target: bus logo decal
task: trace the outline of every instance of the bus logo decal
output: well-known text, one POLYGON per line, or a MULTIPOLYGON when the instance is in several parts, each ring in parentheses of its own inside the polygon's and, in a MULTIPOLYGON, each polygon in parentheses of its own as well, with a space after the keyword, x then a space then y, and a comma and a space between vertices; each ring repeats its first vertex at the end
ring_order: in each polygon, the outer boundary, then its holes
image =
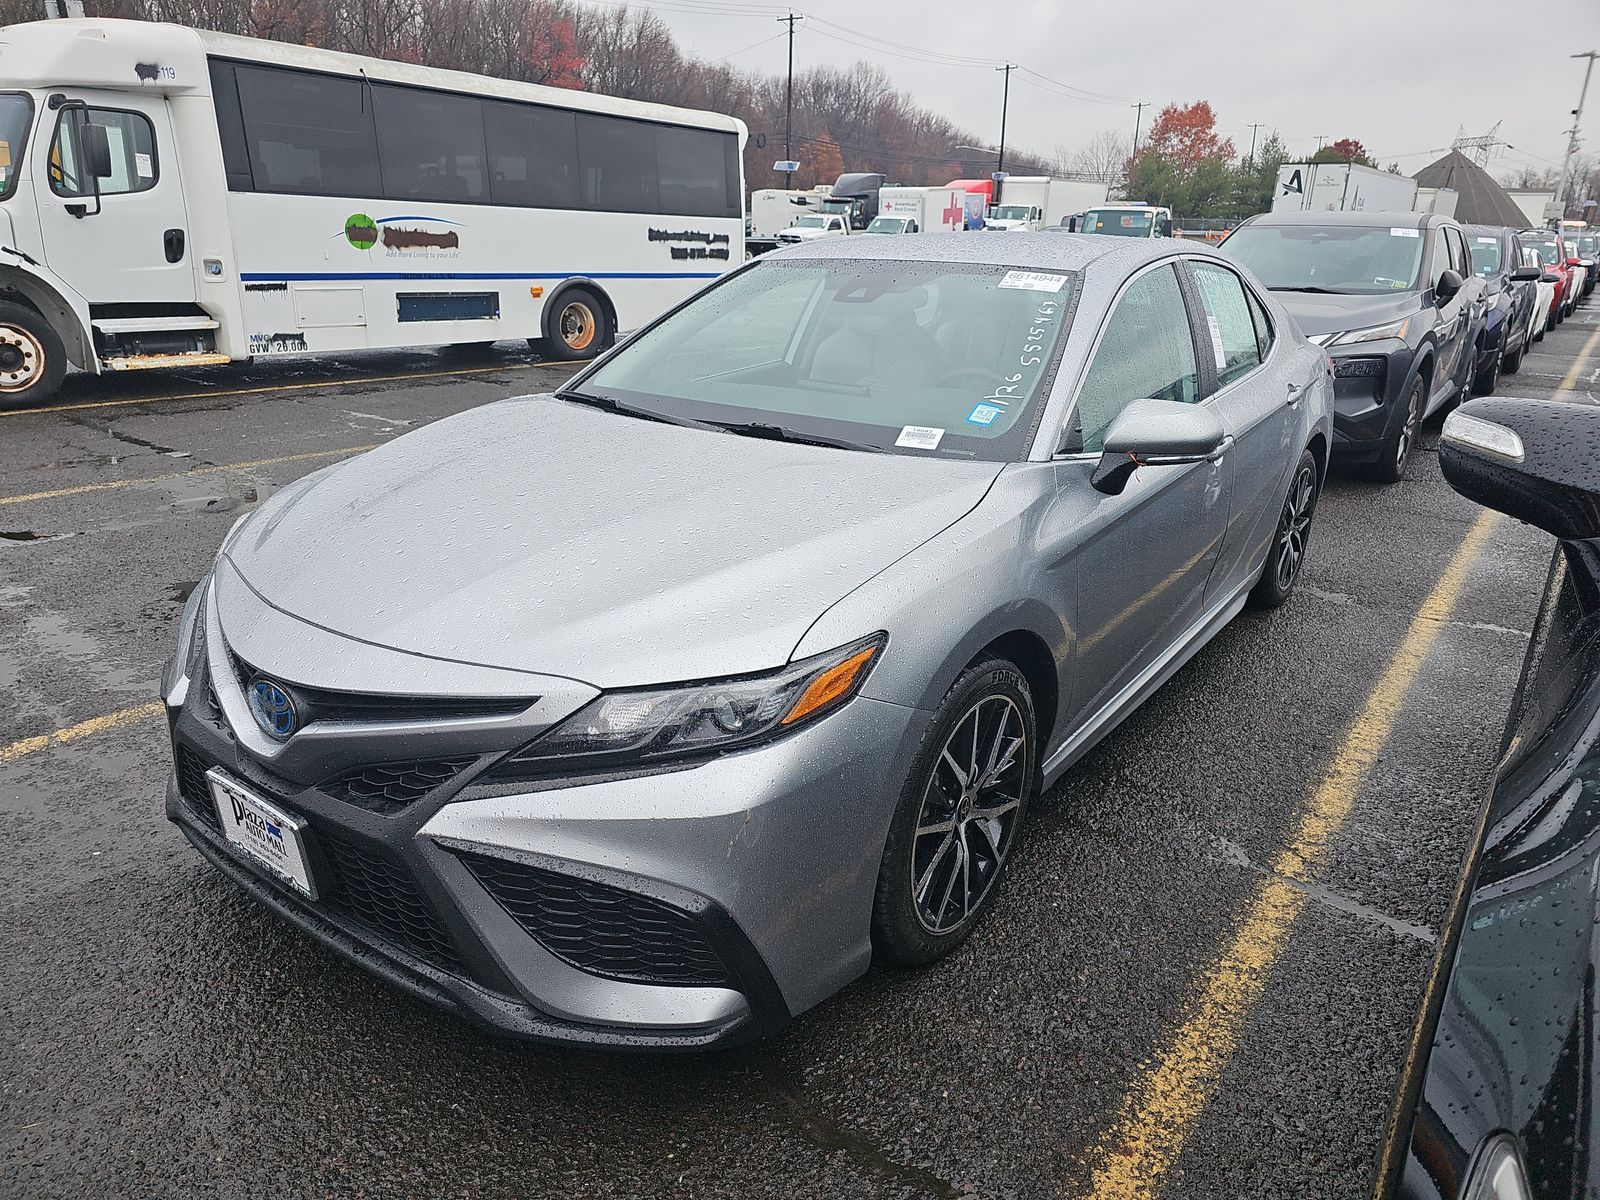
POLYGON ((376 223, 366 214, 356 213, 347 218, 344 228, 344 237, 357 250, 368 250, 378 241, 379 233, 376 223))

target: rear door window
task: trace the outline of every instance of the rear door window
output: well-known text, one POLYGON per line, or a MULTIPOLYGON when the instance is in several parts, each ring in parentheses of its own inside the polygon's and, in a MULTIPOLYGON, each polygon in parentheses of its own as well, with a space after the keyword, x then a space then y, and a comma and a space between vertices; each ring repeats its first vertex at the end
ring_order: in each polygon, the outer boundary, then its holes
POLYGON ((1256 368, 1261 363, 1261 348, 1242 281, 1234 272, 1210 263, 1194 262, 1190 266, 1201 297, 1204 321, 1209 338, 1209 348, 1214 357, 1218 386, 1226 386, 1256 368))

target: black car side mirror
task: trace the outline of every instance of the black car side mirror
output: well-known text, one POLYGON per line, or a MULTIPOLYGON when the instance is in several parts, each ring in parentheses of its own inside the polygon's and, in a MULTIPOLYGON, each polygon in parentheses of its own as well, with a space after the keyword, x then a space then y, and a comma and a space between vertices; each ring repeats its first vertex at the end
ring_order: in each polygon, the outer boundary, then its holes
POLYGON ((1513 271, 1510 277, 1512 281, 1520 282, 1525 281, 1538 281, 1542 277, 1539 268, 1529 267, 1520 267, 1513 271))
POLYGON ((1436 294, 1441 301, 1447 302, 1455 296, 1461 289, 1464 283, 1462 276, 1452 269, 1446 269, 1441 273, 1435 287, 1436 294))
POLYGON ((1442 472, 1455 490, 1481 504, 1538 527, 1569 543, 1600 539, 1600 458, 1592 450, 1600 441, 1600 406, 1534 399, 1484 398, 1460 406, 1445 422, 1438 451, 1442 472))
POLYGON ((1156 399, 1143 399, 1132 402, 1115 418, 1106 433, 1101 458, 1090 479, 1094 488, 1108 495, 1120 495, 1135 470, 1142 466, 1179 465, 1219 459, 1231 443, 1215 413, 1202 406, 1156 399))
POLYGON ((1560 282, 1560 278, 1558 274, 1548 271, 1544 271, 1539 277, 1541 282, 1552 284, 1556 284, 1560 282))

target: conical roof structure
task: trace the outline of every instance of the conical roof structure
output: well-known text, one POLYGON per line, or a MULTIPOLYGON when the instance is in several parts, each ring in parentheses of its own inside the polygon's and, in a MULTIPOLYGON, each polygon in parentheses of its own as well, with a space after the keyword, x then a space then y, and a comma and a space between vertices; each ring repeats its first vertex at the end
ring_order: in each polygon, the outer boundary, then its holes
POLYGON ((1415 174, 1416 183, 1422 187, 1454 189, 1459 194, 1454 218, 1463 223, 1520 228, 1527 226, 1527 217, 1501 186, 1482 168, 1458 151, 1453 150, 1415 174))

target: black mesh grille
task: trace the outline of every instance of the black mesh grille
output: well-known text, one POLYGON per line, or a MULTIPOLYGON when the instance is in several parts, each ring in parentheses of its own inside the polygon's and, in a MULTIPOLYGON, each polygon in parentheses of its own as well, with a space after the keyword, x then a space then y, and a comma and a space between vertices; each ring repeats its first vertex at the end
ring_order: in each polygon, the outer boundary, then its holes
POLYGON ((390 814, 398 812, 449 781, 476 760, 471 756, 369 765, 348 771, 324 783, 320 789, 333 797, 377 813, 390 814))
POLYGON ((176 766, 178 785, 181 796, 196 814, 214 828, 221 828, 206 776, 207 764, 185 746, 178 746, 176 753, 176 766))
POLYGON ((635 982, 686 985, 721 985, 729 983, 729 973, 693 914, 634 892, 506 860, 463 852, 459 856, 479 881, 529 934, 563 961, 592 974, 635 982))
POLYGON ((388 852, 375 845, 362 845, 318 823, 315 828, 323 854, 332 872, 327 904, 419 957, 458 974, 466 974, 452 942, 426 900, 421 895, 406 868, 388 852))

